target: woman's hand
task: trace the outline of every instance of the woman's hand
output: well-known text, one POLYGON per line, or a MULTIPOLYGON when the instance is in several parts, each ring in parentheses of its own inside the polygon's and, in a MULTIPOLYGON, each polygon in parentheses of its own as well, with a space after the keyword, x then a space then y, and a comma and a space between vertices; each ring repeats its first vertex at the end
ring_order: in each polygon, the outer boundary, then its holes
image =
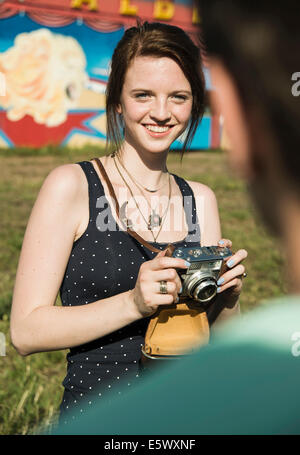
MULTIPOLYGON (((245 271, 245 267, 241 263, 248 255, 247 250, 241 249, 234 254, 226 260, 228 270, 219 277, 218 283, 218 295, 222 296, 222 299, 225 299, 226 307, 231 308, 236 304, 239 298, 242 288, 242 278, 245 271)), ((227 239, 223 239, 218 242, 219 246, 231 248, 233 243, 227 239)))
POLYGON ((159 252, 155 258, 144 263, 140 267, 136 285, 132 292, 134 302, 138 310, 142 317, 148 316, 154 313, 160 305, 169 305, 176 301, 181 288, 181 281, 177 273, 176 268, 188 269, 188 263, 182 259, 170 257, 165 257, 166 252, 166 251, 159 252), (160 291, 160 281, 167 281, 167 293, 163 295, 160 291))

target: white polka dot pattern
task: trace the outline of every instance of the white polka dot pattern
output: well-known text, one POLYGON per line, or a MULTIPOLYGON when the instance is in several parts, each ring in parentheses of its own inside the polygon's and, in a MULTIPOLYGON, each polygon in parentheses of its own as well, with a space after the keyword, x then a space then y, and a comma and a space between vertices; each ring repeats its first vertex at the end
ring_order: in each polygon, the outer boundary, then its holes
MULTIPOLYGON (((108 201, 104 208, 99 210, 96 206, 97 200, 104 195, 104 190, 100 180, 91 162, 85 161, 79 163, 87 178, 89 190, 89 222, 86 230, 82 236, 74 242, 60 290, 62 304, 66 306, 83 305, 115 295, 133 288, 135 284, 140 266, 146 260, 151 259, 155 253, 151 252, 137 242, 125 232, 119 230, 102 232, 97 229, 96 219, 101 210, 108 210, 110 221, 114 222, 108 201)), ((68 371, 63 383, 65 390, 61 406, 61 421, 67 421, 70 417, 70 410, 74 408, 83 413, 84 408, 81 404, 83 400, 90 404, 106 395, 120 394, 120 386, 126 384, 128 388, 134 385, 134 382, 139 380, 141 371, 140 364, 141 351, 148 322, 145 318, 93 342, 71 349, 67 356, 68 364, 68 371)), ((184 180, 174 176, 183 194, 192 194, 191 189, 184 180)), ((194 225, 195 223, 195 210, 190 213, 194 225)), ((167 244, 154 244, 162 250, 167 244)), ((187 239, 177 244, 187 246, 187 239)))

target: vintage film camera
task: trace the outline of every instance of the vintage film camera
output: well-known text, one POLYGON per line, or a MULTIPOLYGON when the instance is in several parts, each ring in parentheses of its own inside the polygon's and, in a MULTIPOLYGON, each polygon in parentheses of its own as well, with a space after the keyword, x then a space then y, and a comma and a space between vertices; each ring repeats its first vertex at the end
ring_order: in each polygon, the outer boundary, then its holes
POLYGON ((172 248, 168 250, 167 256, 178 257, 188 261, 191 265, 185 270, 181 269, 177 270, 182 282, 182 290, 179 301, 170 305, 161 305, 156 312, 150 319, 145 338, 145 342, 142 348, 142 363, 145 368, 153 368, 153 361, 179 358, 190 353, 209 342, 210 329, 206 312, 208 306, 212 304, 217 292, 217 280, 227 269, 225 260, 233 254, 229 248, 216 246, 204 247, 188 247, 172 248))
POLYGON ((182 282, 182 290, 180 297, 186 297, 205 305, 209 303, 217 293, 217 281, 219 276, 223 273, 225 266, 225 259, 232 255, 232 251, 228 247, 211 246, 207 247, 183 247, 177 248, 172 252, 172 257, 181 258, 191 263, 190 267, 186 270, 179 269, 177 270, 182 282))

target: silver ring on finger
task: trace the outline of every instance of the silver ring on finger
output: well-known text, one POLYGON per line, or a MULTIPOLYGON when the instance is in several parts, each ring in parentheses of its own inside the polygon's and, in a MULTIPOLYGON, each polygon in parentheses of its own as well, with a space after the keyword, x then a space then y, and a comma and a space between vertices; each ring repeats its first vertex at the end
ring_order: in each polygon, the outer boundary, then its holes
POLYGON ((163 280, 161 280, 160 283, 160 294, 168 294, 167 283, 167 281, 163 280))
POLYGON ((242 278, 246 278, 247 276, 247 272, 245 272, 242 274, 242 278))

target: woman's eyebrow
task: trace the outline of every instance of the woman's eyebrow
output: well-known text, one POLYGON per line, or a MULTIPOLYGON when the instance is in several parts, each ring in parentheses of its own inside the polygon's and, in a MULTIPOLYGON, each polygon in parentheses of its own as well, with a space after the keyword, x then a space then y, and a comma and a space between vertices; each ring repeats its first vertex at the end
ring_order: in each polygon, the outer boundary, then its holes
MULTIPOLYGON (((141 92, 149 93, 153 93, 153 91, 149 89, 139 88, 135 88, 130 91, 130 93, 141 92)), ((174 90, 169 94, 174 94, 183 93, 188 95, 192 95, 192 92, 190 90, 178 89, 179 90, 174 90)))
POLYGON ((130 92, 130 93, 139 92, 144 92, 151 93, 152 91, 153 90, 142 88, 134 88, 136 89, 132 89, 130 92))
POLYGON ((192 92, 189 90, 184 90, 178 89, 180 90, 175 90, 170 93, 172 94, 176 94, 180 93, 183 94, 183 93, 185 94, 192 95, 192 92))

